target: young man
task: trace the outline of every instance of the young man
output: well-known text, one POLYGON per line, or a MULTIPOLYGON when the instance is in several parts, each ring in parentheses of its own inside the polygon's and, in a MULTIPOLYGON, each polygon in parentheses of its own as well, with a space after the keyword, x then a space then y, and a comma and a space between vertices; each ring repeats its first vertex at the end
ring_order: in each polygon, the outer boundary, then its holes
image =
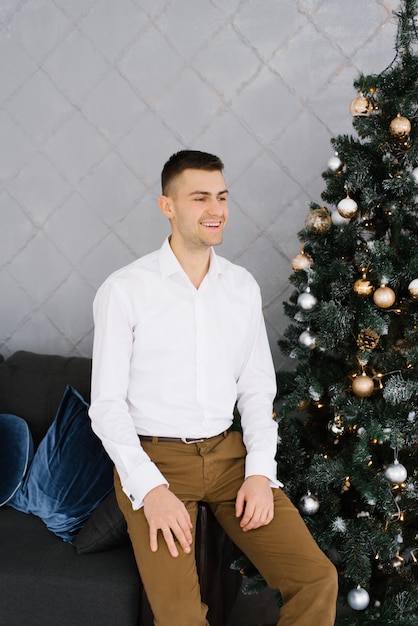
POLYGON ((164 166, 159 208, 171 223, 171 233, 160 250, 141 258, 110 276, 99 289, 94 304, 95 330, 93 362, 91 420, 94 429, 115 464, 115 486, 118 503, 125 516, 139 571, 158 626, 205 626, 207 607, 201 602, 194 555, 194 533, 198 501, 206 501, 229 536, 260 571, 269 585, 281 591, 284 602, 279 626, 334 625, 337 588, 336 570, 313 540, 299 514, 281 490, 276 474, 277 425, 272 416, 272 404, 276 393, 275 376, 262 313, 259 288, 250 273, 216 255, 212 247, 220 244, 228 218, 227 190, 220 158, 206 153, 186 150, 173 155, 164 166), (230 430, 236 401, 244 435, 230 430))

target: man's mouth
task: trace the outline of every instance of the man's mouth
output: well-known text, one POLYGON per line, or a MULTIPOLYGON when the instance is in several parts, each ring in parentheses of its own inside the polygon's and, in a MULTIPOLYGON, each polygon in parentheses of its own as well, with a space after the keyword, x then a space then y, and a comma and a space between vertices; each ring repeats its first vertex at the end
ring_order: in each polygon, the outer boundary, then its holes
POLYGON ((208 228, 219 228, 221 225, 221 221, 217 221, 215 222, 201 222, 201 225, 208 228))

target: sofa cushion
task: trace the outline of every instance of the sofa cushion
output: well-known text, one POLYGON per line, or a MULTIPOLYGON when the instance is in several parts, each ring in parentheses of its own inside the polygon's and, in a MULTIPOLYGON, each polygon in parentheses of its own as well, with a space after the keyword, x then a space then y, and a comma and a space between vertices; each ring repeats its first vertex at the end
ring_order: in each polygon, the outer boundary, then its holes
POLYGON ((36 448, 46 433, 56 414, 57 408, 67 385, 74 387, 89 402, 90 395, 91 360, 83 357, 66 357, 55 355, 48 355, 25 351, 18 351, 0 363, 0 413, 8 413, 20 416, 28 423, 36 448))
POLYGON ((77 391, 68 385, 61 401, 54 421, 37 449, 22 486, 8 504, 18 510, 39 516, 51 531, 65 540, 72 542, 85 522, 91 515, 99 503, 113 489, 113 466, 100 441, 93 432, 88 414, 88 405, 77 391))
POLYGON ((99 505, 73 542, 78 554, 92 553, 109 550, 121 545, 129 541, 126 522, 124 517, 118 506, 114 490, 113 489, 99 505))
POLYGON ((0 506, 5 505, 15 494, 21 485, 29 465, 33 456, 33 440, 27 423, 21 418, 15 415, 9 414, 0 414, 0 506))

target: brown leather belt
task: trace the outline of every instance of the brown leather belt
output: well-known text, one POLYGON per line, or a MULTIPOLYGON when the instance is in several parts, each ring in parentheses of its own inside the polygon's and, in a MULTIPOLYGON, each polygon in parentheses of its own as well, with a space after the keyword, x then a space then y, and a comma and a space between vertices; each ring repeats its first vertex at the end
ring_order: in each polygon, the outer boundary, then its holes
POLYGON ((226 437, 229 431, 230 430, 226 430, 219 434, 211 437, 203 438, 191 438, 185 437, 181 438, 156 436, 138 435, 140 441, 151 441, 155 443, 160 442, 168 442, 190 444, 194 444, 203 442, 221 436, 226 437))

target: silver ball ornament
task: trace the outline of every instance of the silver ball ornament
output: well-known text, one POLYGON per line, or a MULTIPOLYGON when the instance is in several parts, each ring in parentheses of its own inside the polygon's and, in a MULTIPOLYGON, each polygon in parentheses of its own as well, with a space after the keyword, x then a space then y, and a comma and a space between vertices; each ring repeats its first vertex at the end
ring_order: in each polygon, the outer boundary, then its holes
POLYGON ((302 514, 309 515, 313 515, 317 513, 320 507, 319 501, 317 497, 308 492, 308 493, 301 497, 298 504, 300 510, 302 514))
POLYGON ((390 483, 395 484, 400 484, 406 481, 407 475, 407 471, 405 467, 397 460, 395 460, 394 463, 387 466, 384 472, 385 477, 390 483))
POLYGON ((314 309, 317 303, 317 298, 311 293, 308 288, 306 291, 300 294, 297 300, 297 305, 304 311, 310 311, 314 309))
POLYGON ((329 159, 327 164, 328 168, 331 172, 337 173, 337 172, 341 171, 342 167, 343 167, 343 163, 340 158, 339 158, 337 153, 335 153, 335 155, 329 159))
POLYGON ((413 169, 411 173, 413 179, 416 185, 417 183, 418 185, 418 167, 417 167, 413 169))
POLYGON ((305 330, 300 335, 298 340, 301 347, 306 349, 313 350, 316 346, 316 335, 309 330, 305 330))
POLYGON ((370 597, 368 592, 363 588, 358 586, 354 589, 350 590, 347 596, 347 601, 350 607, 355 610, 364 610, 369 605, 370 601, 370 597))

